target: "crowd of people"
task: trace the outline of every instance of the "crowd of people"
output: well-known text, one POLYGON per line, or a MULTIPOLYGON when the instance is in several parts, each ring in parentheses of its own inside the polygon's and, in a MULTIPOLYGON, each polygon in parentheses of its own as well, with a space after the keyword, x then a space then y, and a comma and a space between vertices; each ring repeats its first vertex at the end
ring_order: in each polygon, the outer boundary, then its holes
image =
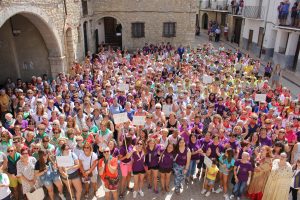
POLYGON ((51 200, 57 195, 63 200, 69 197, 78 200, 82 198, 91 199, 90 193, 98 196, 96 192, 100 186, 104 188, 106 200, 123 198, 127 190, 132 197, 143 196, 146 189, 156 194, 170 192, 172 179, 174 179, 175 193, 179 195, 183 190, 182 184, 198 183, 202 195, 208 196, 223 192, 225 199, 239 199, 244 195, 253 200, 279 200, 288 199, 289 191, 296 200, 299 186, 300 158, 300 108, 299 99, 293 98, 289 89, 281 85, 281 66, 268 63, 264 68, 266 73, 260 74, 261 63, 238 51, 226 49, 222 45, 215 49, 212 44, 201 44, 197 48, 185 47, 174 48, 171 44, 147 45, 133 53, 125 51, 100 48, 98 54, 88 55, 83 63, 74 63, 68 74, 61 73, 52 81, 45 75, 38 77, 33 76, 29 83, 18 79, 16 83, 9 79, 0 93, 0 104, 2 120, 0 128, 0 198, 5 200, 26 198, 35 189, 43 187, 51 200), (62 166, 58 164, 59 156, 65 156, 72 161, 72 166, 62 166), (124 123, 114 123, 119 113, 127 113, 124 123), (134 125, 135 117, 143 117, 142 125, 134 125), (134 181, 134 188, 129 187, 129 181, 134 181), (198 180, 203 178, 203 186, 198 180))

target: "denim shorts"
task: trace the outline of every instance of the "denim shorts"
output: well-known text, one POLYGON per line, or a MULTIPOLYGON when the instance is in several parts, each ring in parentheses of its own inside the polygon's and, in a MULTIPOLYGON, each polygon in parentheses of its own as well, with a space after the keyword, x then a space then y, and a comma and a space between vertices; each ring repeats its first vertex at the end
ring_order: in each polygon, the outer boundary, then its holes
POLYGON ((50 186, 55 182, 59 180, 60 180, 60 176, 58 172, 50 172, 52 173, 46 172, 44 175, 40 176, 40 180, 43 185, 47 187, 48 186, 50 186))
POLYGON ((215 180, 213 180, 206 178, 207 183, 209 186, 213 186, 215 182, 215 180))

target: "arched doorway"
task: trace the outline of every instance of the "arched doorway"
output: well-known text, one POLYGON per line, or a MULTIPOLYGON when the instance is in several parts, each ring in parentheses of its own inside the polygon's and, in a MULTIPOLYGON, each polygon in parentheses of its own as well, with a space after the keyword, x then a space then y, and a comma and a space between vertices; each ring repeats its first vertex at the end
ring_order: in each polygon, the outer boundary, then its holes
POLYGON ((119 48, 120 50, 122 47, 122 26, 120 21, 113 17, 101 17, 103 18, 99 19, 96 27, 98 38, 98 45, 103 44, 106 46, 110 46, 114 48, 115 49, 119 48))
POLYGON ((205 12, 202 16, 202 28, 204 29, 208 29, 208 14, 206 13, 205 12))
POLYGON ((22 6, 14 6, 14 9, 9 10, 5 9, 0 12, 1 16, 6 16, 1 18, 0 19, 0 67, 4 75, 0 77, 0 85, 5 81, 7 77, 11 77, 14 81, 17 78, 21 78, 24 80, 29 80, 33 75, 40 76, 44 74, 48 74, 48 77, 54 76, 59 72, 65 71, 64 57, 62 51, 62 47, 59 41, 59 37, 55 27, 50 19, 42 10, 30 6, 26 7, 22 6))

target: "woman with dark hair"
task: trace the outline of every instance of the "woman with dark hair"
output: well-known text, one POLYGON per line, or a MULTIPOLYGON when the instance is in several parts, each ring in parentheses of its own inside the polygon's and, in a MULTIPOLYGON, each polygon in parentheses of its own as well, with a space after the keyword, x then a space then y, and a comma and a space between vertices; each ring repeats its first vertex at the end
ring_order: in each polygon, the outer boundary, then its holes
POLYGON ((148 188, 149 189, 151 189, 153 185, 154 192, 157 194, 158 193, 158 189, 157 184, 158 186, 157 180, 159 165, 158 166, 159 159, 159 155, 160 147, 158 144, 157 146, 154 138, 150 138, 147 143, 146 150, 145 162, 148 168, 147 172, 148 188))
POLYGON ((129 185, 131 177, 132 168, 132 164, 131 157, 134 151, 134 149, 132 143, 132 137, 128 137, 124 135, 125 139, 124 139, 122 144, 120 148, 120 153, 118 157, 120 162, 121 173, 122 177, 120 191, 119 197, 123 199, 126 188, 130 189, 129 188, 129 185))
POLYGON ((51 160, 50 158, 51 156, 49 152, 45 150, 38 150, 39 158, 35 165, 34 169, 35 171, 35 177, 39 178, 42 185, 45 186, 48 192, 49 198, 52 200, 54 200, 54 193, 53 184, 57 187, 59 194, 60 198, 64 200, 66 199, 63 194, 63 187, 62 182, 59 175, 57 165, 52 158, 51 160))
POLYGON ((160 152, 159 163, 160 180, 161 184, 161 188, 163 192, 170 192, 170 181, 171 173, 173 168, 174 154, 174 146, 172 143, 168 143, 165 150, 162 151, 164 152, 160 152))
POLYGON ((33 157, 29 156, 29 153, 28 148, 22 148, 20 154, 21 152, 21 157, 19 161, 17 163, 17 176, 21 181, 22 185, 22 189, 23 195, 26 195, 26 193, 30 192, 33 187, 36 186, 36 179, 34 175, 34 168, 36 161, 37 160, 33 157))
POLYGON ((16 152, 16 150, 15 146, 11 146, 7 147, 7 158, 8 162, 7 163, 7 174, 9 178, 10 183, 9 186, 13 189, 12 192, 15 199, 18 200, 20 196, 18 190, 18 186, 19 188, 21 184, 20 183, 18 180, 17 175, 17 163, 20 159, 21 157, 20 153, 16 152))
POLYGON ((177 148, 176 146, 175 153, 176 155, 174 161, 174 176, 175 192, 176 194, 180 194, 180 190, 181 184, 189 168, 191 156, 191 153, 188 147, 187 148, 183 138, 180 138, 178 141, 177 148))
POLYGON ((229 198, 228 193, 227 195, 228 183, 228 177, 231 170, 232 172, 234 165, 235 162, 234 157, 234 150, 230 148, 228 148, 223 155, 223 152, 219 158, 219 163, 220 181, 220 186, 216 191, 216 193, 221 193, 219 192, 224 191, 224 196, 225 200, 228 200, 229 198))
POLYGON ((191 152, 191 159, 189 169, 186 175, 186 183, 190 182, 189 181, 189 179, 193 180, 193 177, 195 173, 196 169, 197 163, 200 159, 200 154, 203 153, 203 152, 201 148, 201 144, 198 142, 197 137, 195 134, 191 134, 189 137, 189 141, 188 146, 191 152))
POLYGON ((132 156, 132 158, 133 163, 132 167, 134 179, 134 187, 133 198, 136 198, 138 193, 139 193, 143 198, 144 194, 142 190, 144 182, 144 177, 146 172, 145 169, 145 148, 144 144, 142 140, 138 140, 136 147, 136 152, 135 150, 132 156))
POLYGON ((76 200, 80 200, 82 191, 82 185, 79 176, 79 161, 77 156, 75 153, 71 152, 71 149, 69 145, 67 144, 63 144, 61 147, 61 155, 59 156, 69 156, 72 158, 74 165, 69 167, 59 167, 59 171, 62 176, 62 177, 64 184, 68 186, 70 196, 72 193, 72 185, 74 188, 75 192, 75 196, 76 200), (68 176, 68 181, 67 179, 68 176))

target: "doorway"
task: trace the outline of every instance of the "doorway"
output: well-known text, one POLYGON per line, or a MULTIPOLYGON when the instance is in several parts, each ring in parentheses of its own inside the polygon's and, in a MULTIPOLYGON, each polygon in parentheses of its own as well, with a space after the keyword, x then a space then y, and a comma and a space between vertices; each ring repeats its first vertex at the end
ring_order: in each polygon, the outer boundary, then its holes
POLYGON ((300 49, 300 37, 298 37, 298 41, 296 50, 293 62, 292 70, 295 71, 297 67, 298 60, 300 49))
POLYGON ((208 28, 208 14, 206 13, 205 12, 202 16, 202 28, 207 30, 208 28))
POLYGON ((115 18, 111 17, 104 17, 104 37, 105 45, 108 45, 114 48, 121 48, 122 46, 122 26, 115 18))
POLYGON ((249 30, 248 42, 247 46, 247 50, 251 49, 253 37, 253 30, 249 30))
POLYGON ((234 37, 233 42, 238 44, 240 43, 240 39, 242 24, 243 19, 239 17, 235 17, 235 22, 234 37))

